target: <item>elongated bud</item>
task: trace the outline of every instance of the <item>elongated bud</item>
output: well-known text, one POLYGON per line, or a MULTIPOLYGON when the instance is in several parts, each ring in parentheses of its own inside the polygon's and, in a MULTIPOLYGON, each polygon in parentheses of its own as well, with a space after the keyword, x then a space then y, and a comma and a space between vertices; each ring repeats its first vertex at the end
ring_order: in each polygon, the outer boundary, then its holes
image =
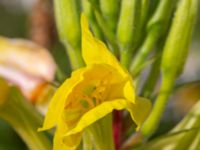
POLYGON ((191 35, 196 16, 197 12, 198 2, 197 0, 181 0, 179 3, 177 11, 173 20, 172 26, 171 27, 170 32, 165 45, 163 55, 161 69, 162 67, 163 74, 173 74, 174 76, 178 76, 182 71, 188 52, 190 40, 191 40, 191 35))
POLYGON ((142 0, 141 3, 141 9, 140 22, 141 22, 140 24, 142 27, 145 23, 149 14, 148 15, 149 10, 150 0, 142 0))
POLYGON ((54 0, 54 6, 56 18, 57 27, 58 31, 61 41, 65 43, 65 42, 69 44, 73 47, 80 47, 81 37, 81 33, 79 20, 80 16, 78 12, 78 8, 75 0, 54 0))
POLYGON ((80 21, 80 15, 78 5, 79 5, 77 1, 75 0, 54 0, 54 5, 55 15, 58 33, 59 33, 60 39, 65 46, 69 57, 72 69, 76 69, 84 65, 81 55, 81 35, 80 24, 79 19, 80 21))
POLYGON ((117 24, 119 9, 119 0, 100 0, 100 5, 101 11, 105 19, 108 24, 109 28, 114 32, 115 32, 117 24))
POLYGON ((164 0, 160 1, 157 8, 155 12, 149 21, 148 20, 147 29, 148 31, 152 29, 150 28, 156 27, 154 26, 158 26, 163 29, 165 26, 166 28, 166 24, 171 16, 173 5, 174 7, 175 2, 172 0, 164 0))
POLYGON ((137 54, 130 67, 131 73, 132 71, 133 76, 137 76, 140 73, 142 66, 150 53, 153 49, 158 40, 161 38, 166 31, 167 28, 169 24, 169 20, 171 16, 174 4, 173 0, 161 0, 163 1, 159 1, 159 3, 153 15, 149 21, 148 20, 147 29, 147 35, 137 54))
POLYGON ((192 31, 195 18, 197 12, 198 0, 181 0, 179 4, 171 27, 170 32, 165 45, 163 55, 161 66, 162 74, 162 83, 161 85, 159 94, 154 105, 154 107, 151 113, 148 118, 143 125, 142 130, 141 130, 143 135, 148 136, 152 134, 156 129, 158 126, 161 117, 163 113, 169 97, 174 85, 175 81, 177 77, 181 72, 187 55, 189 42, 190 42, 191 36, 192 31))
POLYGON ((37 97, 35 94, 38 93, 38 89, 42 89, 48 83, 46 82, 51 82, 54 78, 56 66, 54 61, 53 59, 47 50, 29 41, 20 39, 10 39, 2 37, 0 37, 0 76, 4 77, 6 79, 11 83, 15 84, 19 86, 23 93, 28 99, 33 100, 37 97))
POLYGON ((52 148, 51 143, 44 133, 39 133, 38 134, 37 129, 42 123, 42 118, 40 114, 36 112, 32 105, 26 101, 17 88, 9 85, 4 79, 0 78, 0 91, 1 89, 0 96, 0 117, 9 123, 21 137, 25 142, 29 148, 29 149, 34 150, 48 150, 52 148))
POLYGON ((133 42, 133 47, 131 52, 134 53, 131 55, 134 55, 135 49, 136 51, 138 47, 141 43, 143 39, 143 37, 146 33, 145 27, 146 29, 146 23, 148 20, 150 9, 150 0, 139 0, 138 2, 137 0, 136 10, 134 29, 134 34, 132 44, 133 42))
POLYGON ((132 44, 133 32, 134 26, 135 14, 135 10, 136 0, 123 0, 121 6, 120 16, 119 19, 117 30, 117 38, 119 42, 120 46, 123 50, 126 47, 130 46, 131 42, 132 44))

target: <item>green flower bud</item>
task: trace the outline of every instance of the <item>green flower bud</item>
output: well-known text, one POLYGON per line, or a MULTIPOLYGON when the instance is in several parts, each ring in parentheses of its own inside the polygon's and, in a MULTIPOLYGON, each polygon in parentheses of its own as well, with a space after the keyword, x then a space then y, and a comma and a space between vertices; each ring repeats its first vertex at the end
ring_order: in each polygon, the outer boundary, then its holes
POLYGON ((141 130, 143 135, 148 136, 150 135, 155 131, 158 126, 161 117, 164 111, 166 104, 174 85, 174 83, 177 77, 181 72, 187 55, 189 42, 190 42, 191 36, 192 31, 195 18, 197 12, 198 0, 181 0, 178 6, 167 40, 165 44, 162 61, 161 63, 162 77, 162 83, 161 85, 159 94, 154 105, 154 107, 151 113, 148 118, 143 125, 142 129, 141 130))
POLYGON ((75 1, 77 0, 54 0, 54 7, 56 20, 58 32, 61 40, 67 49, 67 53, 68 53, 71 65, 73 69, 79 68, 80 67, 84 65, 81 55, 81 38, 80 21, 79 23, 80 18, 80 14, 78 9, 78 3, 75 1))
POLYGON ((119 9, 119 0, 100 0, 100 5, 101 11, 103 15, 103 16, 108 24, 109 28, 114 32, 115 32, 117 24, 119 9))
POLYGON ((130 71, 132 72, 133 76, 137 76, 140 72, 143 67, 145 61, 148 56, 152 51, 155 45, 158 41, 163 35, 166 31, 167 27, 168 27, 174 4, 173 0, 161 0, 163 1, 159 1, 158 5, 153 15, 149 21, 148 20, 147 29, 147 35, 137 54, 130 67, 130 71))
POLYGON ((132 42, 133 38, 133 33, 135 17, 135 14, 136 0, 123 0, 121 6, 121 8, 119 20, 117 30, 117 38, 119 42, 120 46, 122 49, 129 46, 132 42))
POLYGON ((172 9, 175 3, 173 0, 163 0, 159 2, 158 7, 157 7, 155 12, 151 18, 148 22, 147 27, 147 31, 152 30, 150 29, 156 26, 160 26, 158 27, 162 29, 166 27, 167 27, 166 24, 169 20, 170 16, 171 18, 172 9))
POLYGON ((76 0, 54 0, 54 6, 56 18, 57 28, 62 42, 70 44, 73 47, 80 47, 81 38, 80 21, 79 23, 80 18, 80 14, 78 12, 78 8, 76 2, 76 0))
POLYGON ((161 69, 162 67, 163 75, 168 74, 175 76, 177 76, 182 72, 186 58, 188 53, 188 49, 192 33, 192 31, 196 16, 197 12, 198 2, 197 0, 181 0, 179 3, 178 8, 175 15, 167 40, 165 44, 163 55, 161 69))

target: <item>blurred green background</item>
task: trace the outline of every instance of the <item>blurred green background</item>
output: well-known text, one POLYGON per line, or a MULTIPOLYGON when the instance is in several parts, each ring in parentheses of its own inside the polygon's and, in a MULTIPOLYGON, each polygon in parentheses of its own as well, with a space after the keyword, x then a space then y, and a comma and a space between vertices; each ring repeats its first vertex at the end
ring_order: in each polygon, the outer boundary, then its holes
MULTIPOLYGON (((158 135, 169 130, 173 126, 181 119, 185 112, 178 113, 174 111, 177 107, 173 107, 177 105, 177 103, 173 103, 180 99, 183 94, 188 91, 188 95, 193 94, 192 92, 200 93, 200 87, 199 85, 200 79, 200 24, 200 13, 199 11, 193 37, 192 43, 190 47, 190 51, 187 63, 186 64, 184 72, 178 80, 177 85, 184 84, 193 81, 192 83, 197 84, 197 91, 188 89, 192 87, 190 83, 189 86, 185 86, 185 92, 182 88, 177 88, 174 95, 173 94, 171 102, 167 108, 167 110, 163 118, 160 129, 156 135, 158 135), (170 115, 172 117, 166 117, 170 115), (181 94, 181 89, 183 93, 181 94), (179 94, 177 97, 177 93, 179 94)), ((13 37, 30 39, 30 16, 32 8, 36 0, 0 0, 0 36, 13 37)), ((0 119, 0 150, 23 150, 27 149, 25 145, 12 129, 7 123, 0 119)), ((70 72, 70 67, 69 67, 66 54, 60 43, 55 40, 50 49, 58 65, 62 71, 58 71, 58 78, 60 74, 66 76, 68 76, 70 72)), ((196 94, 197 96, 193 98, 194 101, 200 98, 200 95, 196 94)))

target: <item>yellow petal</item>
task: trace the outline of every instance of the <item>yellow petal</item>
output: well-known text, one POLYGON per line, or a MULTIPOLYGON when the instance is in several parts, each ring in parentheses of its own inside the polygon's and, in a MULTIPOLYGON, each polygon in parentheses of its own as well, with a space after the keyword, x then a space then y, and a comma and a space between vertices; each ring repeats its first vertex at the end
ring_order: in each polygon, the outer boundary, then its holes
POLYGON ((89 28, 88 22, 83 13, 81 17, 82 36, 82 52, 83 58, 85 62, 87 65, 96 64, 107 64, 115 68, 124 76, 128 75, 127 74, 127 73, 121 66, 115 56, 112 55, 112 54, 107 48, 104 43, 94 37, 90 31, 89 28))
POLYGON ((127 81, 123 89, 124 95, 126 99, 132 102, 135 102, 136 101, 135 96, 135 91, 133 85, 132 80, 128 80, 128 83, 127 81))
POLYGON ((87 66, 83 74, 84 79, 88 84, 88 81, 95 80, 95 79, 100 80, 104 77, 105 78, 110 79, 109 82, 111 84, 122 82, 124 80, 119 72, 114 68, 106 64, 92 64, 94 65, 87 66))
POLYGON ((129 111, 133 120, 134 120, 137 125, 137 131, 141 126, 142 124, 148 116, 151 110, 152 104, 151 106, 151 102, 148 99, 140 97, 135 98, 137 99, 137 100, 135 104, 131 104, 130 102, 129 107, 129 111))
POLYGON ((67 138, 63 139, 63 134, 67 132, 67 130, 68 130, 66 125, 62 120, 61 118, 59 122, 58 124, 59 124, 57 128, 55 133, 54 138, 53 150, 75 150, 80 143, 81 141, 81 133, 79 133, 75 135, 70 136, 67 138))
POLYGON ((82 74, 84 70, 83 68, 82 68, 78 70, 73 72, 72 75, 72 77, 66 80, 58 89, 54 95, 49 105, 47 114, 46 115, 43 125, 43 127, 39 129, 39 131, 46 130, 50 128, 51 128, 57 124, 58 120, 61 116, 64 109, 65 103, 66 100, 69 94, 73 89, 82 79, 80 74, 82 74))
POLYGON ((112 91, 108 93, 107 98, 108 99, 115 99, 124 98, 125 96, 124 95, 124 91, 121 89, 124 89, 125 84, 125 80, 124 82, 121 82, 113 84, 110 85, 110 91, 112 91))
POLYGON ((119 110, 121 110, 127 107, 127 103, 125 99, 116 99, 118 100, 107 101, 103 103, 92 109, 83 115, 76 126, 76 127, 71 130, 67 133, 66 132, 66 136, 72 135, 80 132, 85 128, 87 127, 96 121, 102 118, 106 115, 113 111, 114 109, 119 110))
POLYGON ((84 114, 77 124, 76 127, 71 130, 65 134, 65 137, 81 132, 82 130, 90 125, 96 121, 102 118, 106 115, 112 112, 114 109, 117 110, 127 109, 131 114, 132 119, 133 119, 138 126, 139 127, 140 127, 142 123, 146 118, 147 117, 151 107, 149 100, 143 99, 138 100, 138 103, 134 104, 135 103, 131 103, 124 99, 117 99, 115 100, 107 101, 103 103, 91 110, 84 114), (146 109, 143 109, 144 108, 146 109))
POLYGON ((141 98, 137 101, 139 102, 136 104, 131 103, 124 99, 119 99, 105 102, 91 110, 85 114, 84 115, 79 121, 75 128, 70 131, 65 135, 66 137, 80 132, 85 128, 87 127, 96 121, 100 119, 114 110, 114 109, 117 110, 127 109, 131 114, 131 116, 134 121, 138 126, 139 129, 141 125, 144 121, 148 115, 150 111, 151 107, 151 105, 149 101, 145 99, 141 98))
POLYGON ((129 80, 124 80, 126 81, 121 82, 111 85, 111 89, 110 87, 111 91, 110 89, 111 92, 109 92, 108 99, 113 99, 124 98, 128 100, 133 103, 137 102, 136 101, 134 88, 132 84, 130 83, 133 83, 129 80))

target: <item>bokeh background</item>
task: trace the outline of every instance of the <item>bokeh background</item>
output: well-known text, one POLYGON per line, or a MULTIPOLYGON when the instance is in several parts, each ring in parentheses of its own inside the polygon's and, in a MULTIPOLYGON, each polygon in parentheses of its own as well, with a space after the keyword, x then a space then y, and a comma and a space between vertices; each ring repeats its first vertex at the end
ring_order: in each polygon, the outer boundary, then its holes
MULTIPOLYGON (((12 38, 24 38, 32 40, 49 49, 57 63, 60 69, 65 76, 69 76, 70 72, 70 68, 68 64, 67 56, 63 47, 58 41, 55 26, 53 15, 52 2, 49 0, 0 0, 0 36, 4 36, 12 38)), ((167 109, 160 125, 159 131, 154 135, 156 136, 167 131, 173 127, 186 113, 197 100, 200 99, 200 11, 199 11, 196 23, 188 57, 183 74, 178 78, 174 92, 175 91, 171 97, 171 100, 167 107, 167 109)), ((25 145, 17 135, 11 128, 7 123, 0 119, 0 150, 23 150, 27 149, 25 145)), ((200 0, 199 3, 200 6, 200 0)))

